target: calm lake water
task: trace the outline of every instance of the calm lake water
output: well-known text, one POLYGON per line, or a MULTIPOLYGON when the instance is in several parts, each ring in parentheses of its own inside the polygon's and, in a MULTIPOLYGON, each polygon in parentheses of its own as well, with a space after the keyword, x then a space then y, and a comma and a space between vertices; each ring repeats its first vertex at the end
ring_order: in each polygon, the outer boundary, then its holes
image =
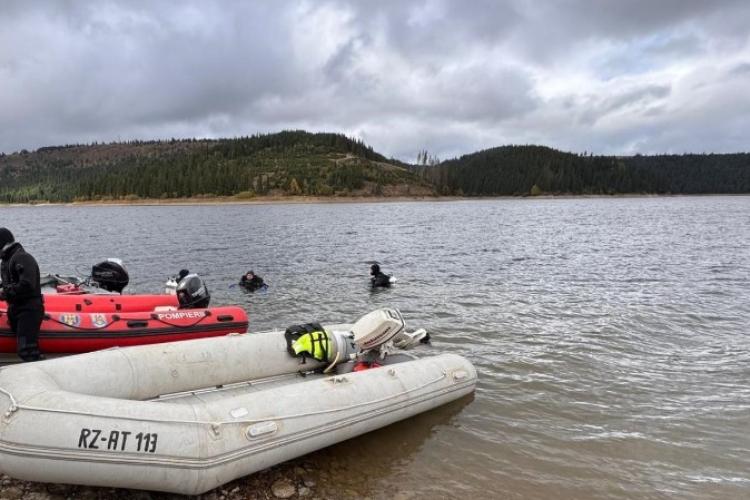
POLYGON ((401 308, 410 328, 426 327, 434 341, 425 351, 448 351, 466 355, 477 367, 480 378, 475 396, 312 455, 327 470, 331 489, 375 497, 464 498, 749 498, 750 489, 750 197, 679 197, 665 198, 520 199, 413 203, 136 207, 0 207, 0 225, 8 226, 48 272, 89 273, 91 265, 107 257, 123 258, 131 275, 130 292, 160 292, 165 279, 185 266, 205 277, 216 304, 240 304, 249 311, 252 331, 311 321, 331 322, 350 321, 372 309, 387 305, 401 308), (373 293, 367 288, 369 260, 376 260, 399 280, 393 289, 373 293), (271 285, 268 293, 248 294, 229 286, 251 267, 271 285))

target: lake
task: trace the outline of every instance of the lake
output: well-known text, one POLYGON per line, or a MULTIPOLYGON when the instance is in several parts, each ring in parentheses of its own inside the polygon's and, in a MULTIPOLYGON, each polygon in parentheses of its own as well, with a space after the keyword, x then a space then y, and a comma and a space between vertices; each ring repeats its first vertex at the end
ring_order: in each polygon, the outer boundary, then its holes
POLYGON ((437 202, 183 206, 49 206, 0 208, 0 225, 9 227, 46 272, 88 274, 92 265, 110 256, 122 258, 131 274, 130 292, 160 292, 167 277, 184 267, 203 276, 213 294, 212 304, 240 304, 249 311, 252 331, 311 321, 346 322, 382 305, 400 308, 410 328, 426 327, 434 340, 423 352, 454 352, 468 357, 479 370, 479 384, 475 396, 311 455, 323 470, 328 489, 373 497, 430 498, 748 498, 750 492, 750 196, 484 200, 437 202), (369 262, 375 260, 399 281, 392 289, 375 292, 368 290, 369 262), (231 285, 252 268, 271 285, 267 293, 248 294, 231 285))

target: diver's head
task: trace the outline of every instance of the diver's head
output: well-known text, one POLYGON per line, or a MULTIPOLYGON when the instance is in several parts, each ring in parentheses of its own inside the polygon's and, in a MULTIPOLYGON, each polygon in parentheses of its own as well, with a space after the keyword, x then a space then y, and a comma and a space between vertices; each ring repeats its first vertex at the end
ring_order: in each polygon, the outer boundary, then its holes
POLYGON ((376 263, 372 265, 370 269, 370 274, 372 275, 376 275, 380 272, 380 268, 379 264, 376 263))
POLYGON ((4 227, 0 227, 0 252, 4 250, 6 246, 12 244, 15 240, 13 235, 10 230, 4 227))
POLYGON ((253 270, 249 270, 245 275, 246 279, 250 280, 254 278, 255 276, 255 274, 253 270))

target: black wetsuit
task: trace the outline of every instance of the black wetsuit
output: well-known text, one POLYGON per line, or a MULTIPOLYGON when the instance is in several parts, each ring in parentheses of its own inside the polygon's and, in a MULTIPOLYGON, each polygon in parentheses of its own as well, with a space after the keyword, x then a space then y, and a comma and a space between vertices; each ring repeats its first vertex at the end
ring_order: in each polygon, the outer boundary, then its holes
POLYGON ((254 275, 252 279, 247 279, 246 275, 243 275, 239 284, 246 289, 250 291, 255 291, 260 289, 266 286, 263 279, 260 276, 254 275))
POLYGON ((5 248, 1 255, 0 272, 2 279, 4 297, 8 304, 8 317, 11 329, 17 335, 17 352, 23 361, 35 361, 41 358, 38 343, 39 330, 44 316, 44 309, 40 283, 40 275, 38 265, 35 259, 23 249, 20 243, 14 242, 5 248))
POLYGON ((390 287, 390 276, 385 274, 381 271, 378 270, 371 278, 371 284, 373 288, 378 287, 390 287))

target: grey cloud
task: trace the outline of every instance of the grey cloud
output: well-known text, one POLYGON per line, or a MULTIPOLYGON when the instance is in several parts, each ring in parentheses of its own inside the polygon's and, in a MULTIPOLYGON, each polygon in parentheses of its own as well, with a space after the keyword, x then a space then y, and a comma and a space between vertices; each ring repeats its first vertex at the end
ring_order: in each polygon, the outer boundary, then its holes
POLYGON ((666 97, 670 94, 670 87, 665 85, 650 85, 645 87, 633 90, 607 100, 604 104, 604 112, 610 112, 621 109, 622 107, 629 106, 666 97))
POLYGON ((414 2, 405 2, 398 0, 385 0, 377 2, 365 2, 343 3, 354 7, 358 21, 364 25, 381 25, 385 29, 384 34, 393 50, 411 57, 434 58, 443 59, 445 55, 464 52, 468 46, 474 44, 493 44, 506 38, 520 20, 520 13, 514 1, 474 0, 470 3, 455 1, 425 0, 414 2))
MULTIPOLYGON (((577 40, 588 37, 603 39, 629 39, 658 32, 666 32, 687 22, 691 24, 700 24, 718 19, 722 21, 740 16, 748 19, 747 3, 742 0, 725 0, 721 2, 707 2, 703 0, 631 0, 627 1, 613 0, 562 0, 544 3, 548 7, 540 11, 534 10, 536 16, 547 14, 554 17, 547 18, 547 22, 561 25, 560 31, 571 34, 578 33, 572 39, 577 40)), ((717 32, 715 36, 734 36, 732 32, 717 32)))
POLYGON ((584 110, 579 119, 583 123, 592 125, 607 115, 621 111, 625 108, 631 108, 635 106, 642 108, 646 105, 651 105, 655 102, 669 96, 671 89, 668 85, 647 85, 642 87, 625 91, 613 96, 608 96, 602 99, 598 99, 595 97, 589 98, 585 104, 580 107, 584 110))
POLYGON ((742 63, 735 66, 728 72, 730 76, 743 76, 750 75, 750 62, 745 62, 747 63, 742 63))
POLYGON ((706 34, 715 43, 732 43, 747 40, 747 25, 750 21, 750 10, 745 0, 730 0, 719 2, 708 2, 701 0, 598 0, 555 0, 547 2, 527 2, 522 21, 519 25, 513 40, 513 48, 531 59, 544 63, 556 63, 558 58, 580 50, 592 44, 637 44, 652 36, 668 36, 676 34, 680 37, 688 33, 694 36, 706 34))
POLYGON ((648 72, 676 62, 704 56, 707 52, 707 48, 701 38, 694 34, 681 33, 676 35, 668 35, 652 36, 638 42, 620 45, 611 49, 602 60, 595 64, 596 69, 603 79, 609 79, 624 75, 630 75, 648 72))
POLYGON ((750 7, 745 1, 708 2, 696 0, 562 0, 549 2, 424 0, 247 2, 196 0, 177 3, 109 1, 0 2, 0 149, 5 152, 57 143, 188 136, 233 136, 291 128, 337 131, 362 137, 386 155, 412 160, 423 147, 444 158, 506 143, 542 143, 563 149, 614 152, 683 150, 702 143, 722 152, 740 146, 739 135, 748 133, 748 122, 740 114, 750 99, 739 90, 748 72, 747 54, 750 7), (672 81, 667 68, 689 68, 689 82, 672 81), (711 134, 700 131, 704 123, 711 123, 711 134))

